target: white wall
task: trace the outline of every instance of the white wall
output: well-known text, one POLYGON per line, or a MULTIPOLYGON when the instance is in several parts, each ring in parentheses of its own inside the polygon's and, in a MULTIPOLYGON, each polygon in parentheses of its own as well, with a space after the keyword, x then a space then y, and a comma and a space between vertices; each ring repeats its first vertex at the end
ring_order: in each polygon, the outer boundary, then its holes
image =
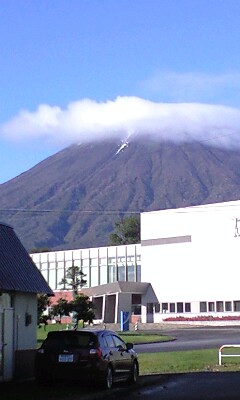
POLYGON ((35 349, 37 345, 36 333, 37 325, 37 299, 36 294, 17 293, 14 297, 15 321, 15 350, 20 350, 35 349), (27 327, 25 324, 25 314, 27 313, 32 316, 32 321, 27 327))
POLYGON ((240 294, 239 288, 240 276, 240 237, 235 235, 236 219, 240 219, 240 202, 232 202, 174 210, 168 210, 141 214, 142 262, 142 281, 151 282, 160 302, 228 300, 240 300, 240 294), (171 238, 190 235, 192 241, 187 243, 144 245, 144 241, 151 239, 171 238))

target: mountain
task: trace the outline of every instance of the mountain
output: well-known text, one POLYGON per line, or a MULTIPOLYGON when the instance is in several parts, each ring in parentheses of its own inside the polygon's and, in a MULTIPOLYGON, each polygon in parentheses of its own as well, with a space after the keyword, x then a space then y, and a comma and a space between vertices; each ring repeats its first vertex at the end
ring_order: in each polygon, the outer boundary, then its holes
POLYGON ((35 247, 48 247, 52 249, 69 249, 109 245, 109 233, 113 231, 115 222, 124 216, 123 212, 156 210, 235 200, 240 199, 240 151, 207 146, 203 143, 188 143, 176 144, 172 142, 157 142, 146 137, 123 144, 112 141, 106 141, 68 147, 43 161, 24 173, 9 181, 0 185, 0 220, 13 226, 24 245, 29 251, 35 247))

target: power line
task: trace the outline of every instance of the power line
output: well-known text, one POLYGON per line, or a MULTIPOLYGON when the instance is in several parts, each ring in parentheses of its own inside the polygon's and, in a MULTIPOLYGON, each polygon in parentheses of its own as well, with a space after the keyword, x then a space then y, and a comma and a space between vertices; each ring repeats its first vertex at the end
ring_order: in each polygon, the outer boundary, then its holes
POLYGON ((143 211, 140 210, 136 211, 131 211, 111 210, 80 210, 60 209, 55 209, 57 210, 49 209, 37 210, 29 209, 25 209, 15 208, 13 209, 0 209, 0 212, 13 212, 32 213, 36 213, 34 214, 41 213, 68 213, 95 214, 107 214, 111 215, 128 214, 139 214, 143 211))

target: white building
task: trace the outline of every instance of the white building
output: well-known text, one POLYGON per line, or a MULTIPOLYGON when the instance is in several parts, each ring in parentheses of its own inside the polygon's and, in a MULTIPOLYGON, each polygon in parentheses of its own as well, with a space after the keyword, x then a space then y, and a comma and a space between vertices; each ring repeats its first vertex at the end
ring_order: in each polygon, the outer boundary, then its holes
POLYGON ((64 271, 73 264, 81 267, 86 276, 88 287, 84 291, 93 298, 97 307, 97 319, 107 322, 119 322, 121 307, 130 312, 134 320, 141 318, 142 322, 157 322, 170 317, 190 317, 201 316, 236 317, 240 316, 240 213, 240 201, 229 202, 178 209, 141 213, 141 244, 124 246, 117 246, 55 252, 32 254, 32 258, 53 290, 57 292, 60 288, 58 284, 64 275, 64 271))

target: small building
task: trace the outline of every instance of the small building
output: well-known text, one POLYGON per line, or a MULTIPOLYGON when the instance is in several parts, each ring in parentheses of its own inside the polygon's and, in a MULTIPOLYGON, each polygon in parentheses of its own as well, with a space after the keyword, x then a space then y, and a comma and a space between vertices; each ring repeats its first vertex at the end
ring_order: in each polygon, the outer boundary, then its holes
POLYGON ((18 379, 29 378, 33 376, 33 369, 34 357, 37 345, 37 294, 41 293, 53 296, 54 294, 12 228, 6 224, 0 223, 0 382, 10 381, 14 379, 18 379))

